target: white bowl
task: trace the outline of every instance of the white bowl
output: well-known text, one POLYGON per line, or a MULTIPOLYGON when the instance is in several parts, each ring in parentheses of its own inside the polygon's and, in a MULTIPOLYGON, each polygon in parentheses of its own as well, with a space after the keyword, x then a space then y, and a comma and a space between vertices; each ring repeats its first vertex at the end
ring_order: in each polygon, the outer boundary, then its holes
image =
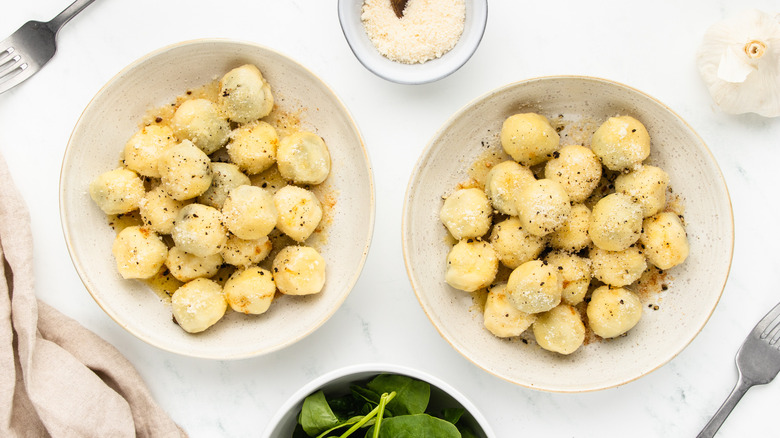
POLYGON ((380 54, 367 35, 361 19, 361 11, 364 0, 338 0, 338 14, 343 32, 351 49, 361 64, 378 76, 390 81, 402 84, 421 84, 439 80, 455 72, 469 60, 479 45, 486 27, 488 4, 487 0, 465 0, 466 11, 464 29, 459 41, 451 50, 440 57, 423 63, 407 64, 393 61, 380 54))
POLYGON ((443 408, 462 408, 466 411, 459 421, 464 421, 479 438, 493 438, 495 435, 482 414, 468 398, 453 387, 445 382, 425 372, 404 366, 382 363, 369 363, 349 366, 331 371, 306 384, 292 395, 279 409, 271 419, 261 437, 269 438, 291 437, 297 422, 297 416, 301 409, 304 399, 309 395, 319 390, 323 390, 326 394, 335 396, 348 394, 350 384, 366 380, 383 373, 403 375, 419 380, 427 382, 431 385, 431 397, 429 405, 431 409, 436 410, 443 408))
POLYGON ((403 249, 407 271, 422 308, 443 337, 461 354, 490 373, 525 387, 551 391, 570 392, 597 390, 621 385, 647 374, 669 361, 689 344, 704 326, 719 301, 729 272, 733 249, 733 217, 727 188, 716 162, 701 138, 678 115, 658 101, 628 86, 597 78, 564 76, 533 79, 507 85, 477 99, 451 117, 435 135, 420 157, 407 189, 403 217, 403 249), (621 114, 633 115, 645 124, 651 136, 652 148, 649 162, 663 168, 670 176, 672 189, 682 200, 691 254, 684 264, 667 271, 669 289, 645 301, 643 318, 625 337, 590 343, 568 356, 548 352, 533 344, 526 345, 517 339, 499 339, 484 328, 480 308, 473 302, 471 294, 453 289, 444 282, 445 262, 450 246, 447 242, 447 232, 438 217, 443 195, 449 192, 459 183, 468 180, 467 169, 488 147, 500 150, 498 136, 503 120, 514 113, 531 111, 573 122, 591 120, 597 123, 593 129, 610 116, 621 114), (658 311, 647 307, 654 304, 660 305, 658 311))
POLYGON ((188 356, 218 359, 238 359, 275 351, 302 339, 328 320, 345 300, 358 278, 366 258, 373 230, 375 202, 372 169, 359 131, 345 106, 327 85, 306 68, 282 54, 252 43, 213 39, 186 42, 163 48, 144 57, 124 69, 96 94, 76 124, 65 153, 60 177, 60 212, 67 246, 77 271, 87 289, 103 310, 120 325, 139 338, 162 349, 188 356), (321 294, 305 297, 283 296, 273 302, 268 312, 258 316, 249 316, 230 311, 214 326, 197 335, 187 334, 172 321, 170 305, 162 300, 142 281, 122 279, 117 272, 111 248, 115 235, 103 213, 89 197, 87 190, 88 183, 98 175, 116 167, 124 144, 140 125, 143 115, 149 110, 170 103, 189 89, 199 87, 215 80, 231 69, 245 63, 257 64, 271 85, 277 105, 284 111, 299 114, 302 128, 313 130, 327 141, 332 158, 332 171, 325 183, 336 198, 332 221, 326 228, 327 240, 320 249, 327 263, 327 282, 321 294))

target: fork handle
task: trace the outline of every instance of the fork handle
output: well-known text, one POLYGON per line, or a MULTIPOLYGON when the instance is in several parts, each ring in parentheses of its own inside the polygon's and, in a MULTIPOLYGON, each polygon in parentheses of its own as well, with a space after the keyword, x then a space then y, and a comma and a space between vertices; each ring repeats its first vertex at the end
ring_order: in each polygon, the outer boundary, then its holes
POLYGON ((94 2, 94 0, 76 0, 64 10, 47 23, 48 27, 56 34, 62 26, 63 26, 90 4, 94 2))
POLYGON ((712 438, 716 433, 736 405, 744 395, 754 384, 740 375, 737 383, 731 393, 698 435, 697 438, 712 438))

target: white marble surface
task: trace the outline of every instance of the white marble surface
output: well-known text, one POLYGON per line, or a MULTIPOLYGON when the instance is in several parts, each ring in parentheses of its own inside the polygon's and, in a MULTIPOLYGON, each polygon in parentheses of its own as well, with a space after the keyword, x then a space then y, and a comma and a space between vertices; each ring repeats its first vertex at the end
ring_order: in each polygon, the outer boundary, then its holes
MULTIPOLYGON (((562 0, 555 2, 491 1, 487 29, 478 52, 460 71, 437 83, 406 87, 381 80, 363 68, 349 50, 338 24, 335 0, 270 1, 98 0, 61 31, 57 57, 31 80, 0 96, 0 147, 30 208, 35 242, 37 295, 114 344, 140 371, 160 405, 194 437, 240 437, 256 435, 283 401, 311 378, 340 366, 369 361, 385 361, 419 368, 452 383, 479 405, 500 438, 545 433, 549 436, 694 436, 730 391, 737 377, 733 357, 745 336, 762 315, 780 300, 778 284, 780 235, 771 232, 778 218, 776 164, 780 158, 780 119, 724 115, 714 107, 695 67, 694 53, 707 26, 748 6, 780 13, 778 0, 715 1, 597 2, 562 0), (660 99, 686 119, 710 146, 728 182, 735 214, 736 244, 731 275, 718 308, 700 335, 673 361, 645 377, 621 387, 594 393, 554 394, 526 389, 493 377, 464 359, 440 337, 420 308, 408 282, 401 254, 401 211, 407 180, 424 145, 446 118, 469 101, 498 86, 526 78, 553 74, 578 74, 599 76, 626 83, 660 99), (266 356, 233 362, 205 361, 166 353, 135 339, 106 316, 84 289, 69 259, 61 231, 58 206, 58 178, 63 151, 76 120, 95 92, 123 67, 144 54, 171 43, 202 37, 223 37, 254 41, 272 47, 303 63, 333 87, 352 112, 364 136, 374 166, 377 199, 375 236, 363 274, 342 308, 322 328, 294 346, 266 356)), ((780 382, 752 388, 723 426, 720 437, 779 436, 775 407, 780 394, 780 382)), ((7 1, 0 16, 0 35, 9 34, 28 19, 48 20, 68 4, 68 0, 7 1)))

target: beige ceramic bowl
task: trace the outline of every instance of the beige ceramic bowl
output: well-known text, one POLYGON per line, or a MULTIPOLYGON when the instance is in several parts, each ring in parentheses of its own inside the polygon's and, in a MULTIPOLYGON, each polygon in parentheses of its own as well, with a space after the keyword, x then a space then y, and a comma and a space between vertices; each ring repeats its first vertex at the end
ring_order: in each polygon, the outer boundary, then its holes
POLYGON ((327 320, 340 306, 357 280, 365 261, 373 230, 375 202, 372 171, 360 133, 348 111, 333 91, 309 70, 284 55, 255 44, 224 40, 198 40, 167 47, 145 56, 122 71, 101 89, 85 110, 74 129, 64 156, 60 182, 60 210, 65 239, 74 264, 85 286, 103 310, 120 325, 141 339, 162 349, 189 356, 219 359, 236 359, 267 353, 287 346, 310 334, 327 320), (284 111, 298 114, 302 128, 315 131, 328 142, 333 164, 331 173, 325 184, 336 199, 332 221, 326 228, 327 238, 320 250, 327 263, 327 281, 322 293, 307 297, 283 296, 273 302, 268 312, 259 316, 247 316, 230 311, 213 327, 197 335, 188 334, 172 322, 170 304, 156 295, 144 282, 123 279, 118 275, 111 249, 115 233, 109 226, 106 217, 91 200, 87 192, 88 183, 98 175, 117 166, 120 153, 129 137, 137 130, 146 111, 175 101, 176 96, 217 79, 231 69, 245 63, 257 64, 271 85, 277 105, 284 111))
POLYGON ((431 411, 436 412, 446 408, 461 408, 466 411, 458 421, 468 425, 478 438, 491 438, 496 437, 483 415, 468 397, 446 382, 421 370, 398 365, 383 363, 369 363, 353 365, 331 371, 311 381, 295 392, 280 408, 271 420, 262 435, 263 438, 291 437, 293 434, 304 399, 311 394, 320 390, 329 396, 340 396, 349 393, 350 384, 368 380, 379 374, 394 374, 401 375, 424 381, 431 385, 431 396, 429 404, 431 411))
POLYGON ((435 135, 421 156, 407 188, 403 219, 403 248, 407 271, 422 308, 443 337, 465 357, 492 374, 526 387, 548 391, 571 392, 598 390, 624 384, 645 375, 666 363, 688 345, 704 326, 719 300, 729 272, 733 248, 733 217, 727 188, 716 162, 701 138, 678 115, 658 101, 632 88, 606 80, 586 77, 547 77, 515 83, 493 91, 471 103, 454 115, 435 135), (565 132, 577 138, 578 127, 584 127, 585 137, 610 115, 629 114, 644 122, 651 136, 652 151, 648 161, 668 171, 674 191, 682 200, 691 250, 687 262, 668 271, 668 290, 646 299, 642 320, 625 337, 590 343, 567 357, 543 350, 535 344, 495 337, 483 327, 481 310, 470 294, 450 288, 444 281, 445 262, 449 247, 447 232, 437 216, 444 196, 459 183, 469 179, 467 169, 490 148, 501 150, 498 136, 503 120, 517 112, 538 112, 552 119, 562 117, 569 127, 565 132), (647 307, 658 303, 658 311, 647 307))

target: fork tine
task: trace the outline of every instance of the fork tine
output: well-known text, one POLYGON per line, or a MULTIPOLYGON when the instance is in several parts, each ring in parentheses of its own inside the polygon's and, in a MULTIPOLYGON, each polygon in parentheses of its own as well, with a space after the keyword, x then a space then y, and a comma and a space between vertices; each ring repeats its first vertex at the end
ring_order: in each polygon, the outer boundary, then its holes
POLYGON ((35 72, 35 69, 29 67, 28 63, 23 63, 18 66, 6 74, 0 76, 0 94, 15 86, 32 76, 35 72))
POLYGON ((0 79, 6 75, 11 73, 14 68, 18 67, 21 60, 21 55, 17 54, 9 58, 5 58, 0 61, 0 79))
MULTIPOLYGON (((5 62, 4 59, 12 55, 15 51, 14 47, 10 46, 0 52, 0 62, 5 62)), ((8 46, 8 42, 4 41, 0 43, 0 47, 8 46)))
POLYGON ((759 339, 764 339, 769 336, 772 331, 777 328, 780 323, 780 304, 778 304, 758 323, 754 329, 754 333, 759 334, 759 339))

